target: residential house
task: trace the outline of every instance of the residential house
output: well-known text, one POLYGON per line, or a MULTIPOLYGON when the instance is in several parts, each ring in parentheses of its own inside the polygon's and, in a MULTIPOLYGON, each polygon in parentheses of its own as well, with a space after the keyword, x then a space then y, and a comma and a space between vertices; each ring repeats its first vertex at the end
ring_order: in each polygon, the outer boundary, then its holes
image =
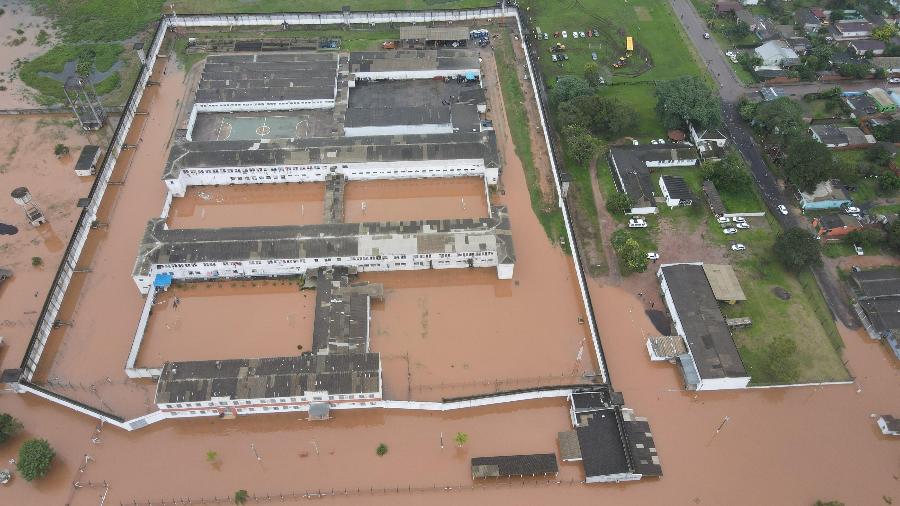
POLYGON ((861 223, 855 218, 846 214, 840 213, 834 213, 821 216, 814 219, 812 223, 818 237, 824 242, 839 241, 852 231, 859 230, 863 228, 861 223))
POLYGON ((849 51, 858 56, 867 56, 870 51, 873 56, 879 56, 883 54, 886 48, 885 43, 879 40, 871 39, 860 39, 851 41, 848 46, 848 51, 849 51))
POLYGON ((838 209, 842 207, 851 205, 852 201, 844 186, 837 180, 829 180, 818 184, 814 191, 810 193, 799 192, 800 198, 800 207, 804 210, 838 209))
POLYGON ((888 113, 897 110, 897 105, 883 88, 871 88, 866 92, 874 101, 879 112, 884 113, 888 113))
POLYGON ((836 148, 865 145, 875 143, 874 137, 866 134, 859 128, 854 126, 848 127, 830 123, 810 125, 809 130, 813 138, 830 148, 836 148))
POLYGON ((772 40, 754 49, 755 54, 762 60, 761 67, 790 67, 800 64, 800 59, 796 52, 790 47, 786 41, 780 40, 772 40))
POLYGON ((880 113, 876 104, 873 98, 867 94, 855 94, 853 95, 848 95, 843 97, 844 103, 847 104, 851 111, 850 116, 855 119, 864 120, 880 113))
POLYGON ((695 166, 699 160, 698 151, 694 148, 685 144, 666 143, 668 144, 633 145, 615 146, 610 148, 609 155, 609 163, 617 190, 626 194, 631 202, 630 214, 653 214, 658 213, 655 190, 650 175, 654 168, 695 166))
POLYGON ((796 11, 794 15, 795 22, 800 26, 804 33, 811 34, 817 33, 822 24, 820 19, 808 8, 801 8, 796 11))
POLYGON ((762 41, 767 41, 779 38, 780 36, 777 30, 777 26, 775 22, 769 18, 760 18, 754 31, 757 37, 762 41))
POLYGON ((694 128, 692 124, 689 124, 689 130, 691 141, 698 150, 702 160, 718 160, 723 156, 725 148, 728 142, 727 136, 718 129, 707 129, 699 132, 694 128))
POLYGON ((759 4, 759 0, 740 0, 740 3, 744 6, 750 6, 757 5, 759 4))
POLYGON ((756 77, 759 81, 764 82, 780 78, 790 78, 791 73, 786 69, 776 66, 757 66, 759 67, 754 67, 753 72, 756 77))
POLYGON ((871 37, 871 35, 874 25, 867 21, 864 20, 860 21, 840 21, 830 26, 829 31, 833 39, 841 41, 844 40, 861 39, 871 37))
POLYGON ((854 302, 853 307, 870 337, 876 340, 883 340, 890 348, 896 357, 900 360, 900 270, 896 267, 882 267, 876 269, 866 270, 853 269, 850 273, 849 283, 853 293, 854 302))
POLYGON ((665 199, 667 205, 671 208, 682 206, 689 206, 693 204, 694 197, 685 180, 681 177, 668 175, 664 175, 659 178, 660 191, 665 199))
POLYGON ((759 17, 748 10, 735 11, 735 17, 737 22, 741 22, 747 25, 751 31, 755 32, 756 29, 760 21, 759 17))
POLYGON ((877 424, 883 435, 900 436, 900 419, 897 418, 891 415, 881 415, 877 420, 877 424))
POLYGON ((790 37, 785 40, 791 48, 799 55, 804 55, 812 49, 812 44, 808 38, 804 37, 790 37))
POLYGON ((727 0, 718 0, 715 5, 715 10, 718 15, 723 15, 729 13, 734 13, 743 10, 743 6, 739 2, 727 0))

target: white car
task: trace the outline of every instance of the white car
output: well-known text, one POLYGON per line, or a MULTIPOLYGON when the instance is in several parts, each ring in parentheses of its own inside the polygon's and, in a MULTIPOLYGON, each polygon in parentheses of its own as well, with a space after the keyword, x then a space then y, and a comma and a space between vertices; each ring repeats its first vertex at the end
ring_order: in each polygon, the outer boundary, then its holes
POLYGON ((581 31, 583 32, 579 32, 579 36, 582 38, 586 38, 586 36, 585 32, 581 31))
POLYGON ((900 84, 900 78, 894 77, 888 79, 888 83, 893 84, 900 84))
POLYGON ((731 222, 731 219, 728 217, 723 217, 725 216, 717 218, 717 222, 720 224, 726 224, 731 222))
POLYGON ((746 223, 746 219, 744 217, 738 216, 733 219, 735 223, 746 223))
POLYGON ((857 214, 861 212, 861 211, 858 207, 848 206, 843 208, 844 211, 848 214, 857 214))
POLYGON ((646 221, 642 218, 630 218, 628 224, 629 228, 646 228, 648 225, 646 221))
POLYGON ((639 141, 636 139, 632 139, 632 145, 636 145, 635 146, 639 145, 639 141))
POLYGON ((787 215, 788 213, 786 206, 782 205, 778 205, 777 208, 779 212, 783 215, 787 215))
POLYGON ((746 246, 744 244, 740 243, 736 243, 731 245, 731 250, 736 251, 742 251, 746 250, 746 246))
POLYGON ((551 57, 552 61, 555 62, 558 60, 558 59, 556 54, 552 54, 551 57))
POLYGON ((564 39, 568 38, 568 32, 564 31, 562 32, 562 36, 564 39))
POLYGON ((703 35, 703 38, 708 40, 709 39, 711 38, 710 34, 705 32, 703 35))
POLYGON ((741 229, 749 229, 751 228, 750 225, 745 222, 739 222, 736 224, 736 228, 741 229))
POLYGON ((657 260, 661 257, 660 256, 657 252, 648 252, 647 254, 647 258, 650 260, 657 260))
POLYGON ((726 228, 722 230, 725 235, 732 235, 737 233, 737 229, 733 228, 726 228))
POLYGON ((549 37, 548 33, 543 33, 543 40, 548 40, 549 38, 549 37))
POLYGON ((577 31, 573 31, 572 33, 572 37, 575 39, 579 38, 579 33, 577 31))
POLYGON ((854 248, 857 255, 860 256, 864 256, 864 251, 862 247, 858 245, 854 244, 854 248))

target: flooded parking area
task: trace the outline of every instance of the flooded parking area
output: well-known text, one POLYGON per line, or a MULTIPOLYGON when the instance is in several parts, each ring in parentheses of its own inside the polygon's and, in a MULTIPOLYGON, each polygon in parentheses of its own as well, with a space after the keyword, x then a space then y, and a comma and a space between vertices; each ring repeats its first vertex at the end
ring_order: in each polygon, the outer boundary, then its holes
POLYGON ((160 367, 167 361, 214 360, 284 356, 292 356, 311 349, 315 293, 310 290, 301 291, 296 280, 255 280, 208 283, 188 283, 176 285, 156 296, 137 360, 137 367, 160 367))

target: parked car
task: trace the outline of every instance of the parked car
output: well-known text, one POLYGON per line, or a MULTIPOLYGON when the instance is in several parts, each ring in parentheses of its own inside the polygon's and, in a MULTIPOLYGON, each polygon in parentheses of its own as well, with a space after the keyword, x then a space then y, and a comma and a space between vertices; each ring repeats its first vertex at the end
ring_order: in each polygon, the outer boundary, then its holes
POLYGON ((628 224, 629 228, 646 228, 648 225, 646 221, 642 218, 630 218, 628 224))
POLYGON ((573 31, 572 33, 572 37, 575 39, 577 39, 579 37, 579 33, 577 31, 573 31))
POLYGON ((736 223, 746 223, 746 219, 745 218, 741 216, 736 216, 738 217, 734 217, 733 220, 736 223))
POLYGON ((726 224, 731 222, 730 218, 728 217, 723 217, 725 216, 717 218, 717 222, 721 224, 726 224))
POLYGON ((893 84, 900 84, 900 78, 894 77, 888 79, 888 83, 893 84))
POLYGON ((741 229, 749 229, 751 228, 750 225, 745 222, 739 222, 736 224, 736 228, 741 229))
POLYGON ((843 209, 847 214, 858 214, 861 212, 860 208, 852 206, 847 206, 843 207, 843 209))
POLYGON ((703 35, 703 38, 708 40, 709 39, 711 38, 710 34, 705 32, 703 35))
POLYGON ((586 38, 586 36, 585 32, 579 32, 579 36, 582 38, 586 38))
POLYGON ((544 40, 548 40, 549 38, 548 33, 544 32, 546 33, 543 33, 543 38, 544 40))
POLYGON ((599 37, 599 31, 597 29, 593 29, 592 31, 593 37, 599 37))
POLYGON ((737 233, 737 229, 733 228, 725 228, 724 230, 723 228, 723 233, 727 235, 732 235, 737 233))
POLYGON ((552 61, 555 62, 557 61, 557 56, 556 54, 552 54, 551 57, 552 61))
POLYGON ((592 37, 592 31, 589 29, 585 32, 582 33, 586 33, 587 38, 588 37, 592 37))
POLYGON ((660 256, 657 252, 648 252, 647 254, 647 258, 650 260, 657 260, 661 257, 660 256))
POLYGON ((639 141, 636 139, 632 139, 632 144, 636 146, 639 145, 639 141))
POLYGON ((787 215, 788 213, 786 206, 782 205, 778 205, 777 208, 779 212, 783 215, 787 215))
POLYGON ((853 245, 853 246, 857 255, 860 256, 864 256, 864 251, 862 247, 856 244, 853 245))
POLYGON ((564 39, 568 38, 568 32, 566 31, 562 31, 562 36, 564 39))
POLYGON ((744 244, 740 243, 736 243, 731 245, 731 249, 734 251, 742 251, 746 250, 746 246, 744 244))
POLYGON ((569 60, 569 58, 567 54, 563 54, 561 55, 563 59, 564 60, 569 60))
POLYGON ((596 52, 592 52, 591 55, 593 61, 597 61, 598 60, 598 56, 597 56, 596 52))

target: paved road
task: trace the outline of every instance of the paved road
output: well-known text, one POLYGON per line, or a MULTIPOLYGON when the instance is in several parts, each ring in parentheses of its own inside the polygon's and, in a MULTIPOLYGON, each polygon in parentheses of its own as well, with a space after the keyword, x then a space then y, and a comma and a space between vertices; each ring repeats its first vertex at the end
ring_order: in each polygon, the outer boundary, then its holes
MULTIPOLYGON (((706 24, 688 0, 670 0, 674 11, 682 23, 691 41, 706 64, 707 69, 718 84, 722 102, 723 122, 732 139, 750 167, 752 176, 767 207, 783 228, 796 227, 808 228, 805 218, 792 214, 784 215, 779 212, 778 206, 788 204, 783 191, 763 160, 760 149, 751 133, 741 120, 737 111, 737 100, 753 90, 740 82, 723 52, 713 39, 707 40, 703 38, 703 33, 708 31, 706 24)), ((848 328, 859 328, 858 319, 849 306, 847 297, 836 275, 819 265, 811 270, 833 314, 848 328)), ((833 87, 834 83, 809 83, 784 88, 797 96, 833 87)), ((860 82, 841 86, 850 89, 865 89, 872 86, 868 83, 860 82)))

